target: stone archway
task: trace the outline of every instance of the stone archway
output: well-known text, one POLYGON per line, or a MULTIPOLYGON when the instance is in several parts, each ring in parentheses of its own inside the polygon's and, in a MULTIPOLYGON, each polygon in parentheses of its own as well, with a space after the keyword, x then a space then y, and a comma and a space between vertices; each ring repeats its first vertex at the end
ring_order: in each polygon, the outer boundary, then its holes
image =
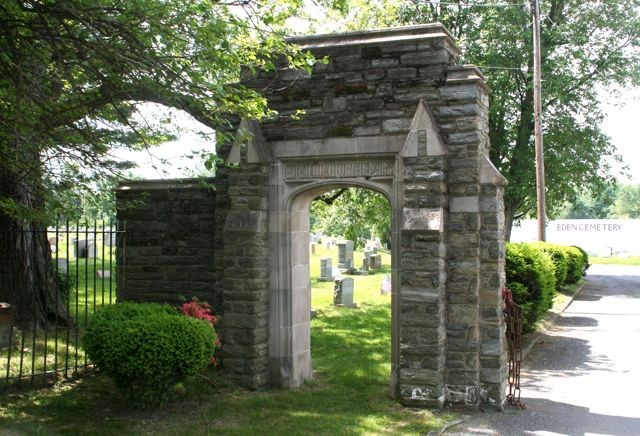
MULTIPOLYGON (((352 171, 355 165, 394 165, 390 159, 354 161, 337 175, 318 180, 304 180, 297 172, 317 166, 334 167, 343 163, 338 160, 299 160, 283 163, 275 176, 284 194, 270 215, 277 220, 277 226, 272 230, 271 241, 272 253, 276 253, 277 260, 274 264, 278 271, 271 274, 270 344, 269 348, 272 374, 272 382, 281 386, 294 387, 312 378, 312 368, 310 344, 310 317, 311 303, 310 299, 309 254, 309 209, 311 201, 320 193, 340 187, 356 187, 370 189, 384 195, 392 206, 392 326, 396 325, 397 319, 396 307, 397 261, 395 238, 397 224, 393 217, 394 205, 398 203, 393 191, 393 177, 387 174, 356 176, 352 171)), ((397 337, 398 328, 392 327, 392 374, 398 367, 397 337)))
POLYGON ((503 190, 506 182, 489 160, 488 110, 489 92, 479 71, 471 65, 457 65, 460 53, 449 33, 439 24, 302 38, 292 41, 330 62, 316 65, 312 73, 285 69, 244 78, 244 84, 262 92, 279 115, 258 123, 250 120, 239 123, 236 142, 219 145, 219 154, 238 165, 220 168, 214 180, 215 192, 202 189, 197 180, 134 183, 117 191, 119 199, 136 199, 146 191, 152 203, 133 211, 119 211, 119 217, 127 220, 127 263, 119 266, 119 299, 176 301, 178 294, 188 292, 214 302, 216 312, 223 315, 221 328, 225 376, 252 390, 269 386, 294 388, 312 376, 309 343, 308 253, 308 204, 314 193, 335 186, 359 186, 382 192, 391 202, 393 258, 391 391, 404 405, 439 406, 448 403, 477 407, 481 404, 500 406, 504 403, 507 373, 501 293, 505 283, 503 190), (294 116, 298 108, 307 111, 303 117, 294 116))
POLYGON ((488 159, 488 92, 480 72, 471 65, 456 66, 459 52, 448 32, 440 24, 413 27, 302 38, 293 41, 318 56, 329 56, 330 63, 317 65, 312 74, 292 70, 246 78, 245 84, 256 89, 279 89, 265 96, 281 116, 261 122, 241 122, 238 141, 222 152, 239 167, 222 172, 219 177, 228 181, 224 203, 224 264, 223 279, 225 366, 244 385, 257 388, 268 384, 294 388, 312 376, 309 342, 308 259, 306 254, 308 201, 316 191, 331 186, 360 186, 383 192, 391 202, 393 229, 392 359, 391 390, 405 404, 427 406, 460 403, 472 406, 503 403, 506 378, 506 355, 501 294, 504 283, 504 226, 502 196, 505 181, 488 159), (301 107, 307 112, 301 119, 289 116, 301 107))

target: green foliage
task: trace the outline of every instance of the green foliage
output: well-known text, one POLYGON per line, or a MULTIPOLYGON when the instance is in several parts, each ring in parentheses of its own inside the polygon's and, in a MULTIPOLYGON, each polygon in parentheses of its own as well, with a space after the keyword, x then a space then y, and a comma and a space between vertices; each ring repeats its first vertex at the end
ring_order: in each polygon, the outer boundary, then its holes
POLYGON ((582 262, 582 269, 583 267, 582 274, 583 276, 586 275, 586 272, 590 265, 589 256, 587 252, 582 248, 578 246, 573 246, 573 248, 575 248, 579 250, 581 254, 582 262))
POLYGON ((640 218, 640 185, 633 185, 628 184, 624 185, 620 185, 617 198, 613 207, 614 209, 614 216, 617 218, 629 218, 633 219, 640 218))
POLYGON ((584 262, 583 251, 575 247, 565 247, 567 258, 567 276, 566 283, 570 284, 577 283, 582 277, 585 269, 584 262))
POLYGON ((535 327, 535 323, 551 308, 556 289, 555 269, 553 261, 550 255, 530 244, 524 243, 508 243, 506 251, 506 267, 507 287, 512 290, 514 301, 523 308, 523 332, 532 331, 535 327))
POLYGON ((612 212, 613 206, 618 194, 617 190, 617 186, 613 184, 598 190, 589 190, 578 193, 577 195, 568 199, 564 206, 557 210, 555 218, 562 219, 604 219, 609 218, 612 212))
POLYGON ((545 242, 538 242, 530 245, 550 255, 553 262, 556 281, 556 285, 559 286, 566 282, 567 278, 569 256, 566 250, 568 247, 545 242))
POLYGON ((356 248, 362 247, 367 239, 371 238, 374 234, 380 237, 383 244, 389 241, 391 221, 391 209, 389 201, 381 194, 368 189, 356 188, 347 188, 349 189, 331 191, 320 198, 330 199, 330 204, 319 199, 312 202, 310 210, 312 231, 320 231, 328 235, 342 235, 345 239, 354 241, 356 248), (339 196, 334 199, 335 194, 339 196))
POLYGON ((209 322, 181 315, 173 308, 167 305, 130 303, 122 303, 105 307, 94 316, 87 329, 84 340, 87 353, 98 368, 113 379, 116 385, 133 404, 141 408, 156 407, 170 398, 173 386, 188 376, 194 375, 206 368, 213 353, 215 334, 209 322))
POLYGON ((311 55, 284 42, 283 23, 303 5, 299 0, 224 2, 212 0, 157 0, 46 2, 28 0, 23 2, 3 2, 0 18, 0 164, 0 210, 16 218, 32 217, 30 213, 59 215, 75 203, 57 195, 64 190, 85 196, 95 193, 95 181, 125 172, 131 165, 113 157, 116 149, 141 149, 151 147, 172 137, 176 129, 171 114, 157 121, 139 110, 144 103, 152 103, 185 111, 208 127, 215 129, 228 126, 229 115, 250 119, 259 119, 271 114, 262 95, 238 84, 242 71, 273 70, 281 59, 294 68, 310 69, 315 61, 311 55), (19 193, 24 191, 38 194, 32 204, 19 193), (17 184, 26 185, 21 191, 17 184))
POLYGON ((534 243, 507 243, 506 258, 506 283, 513 293, 514 301, 522 307, 524 317, 523 326, 523 331, 531 331, 535 328, 535 324, 552 306, 556 290, 562 285, 577 283, 589 266, 587 253, 582 248, 565 246, 542 242, 534 243))

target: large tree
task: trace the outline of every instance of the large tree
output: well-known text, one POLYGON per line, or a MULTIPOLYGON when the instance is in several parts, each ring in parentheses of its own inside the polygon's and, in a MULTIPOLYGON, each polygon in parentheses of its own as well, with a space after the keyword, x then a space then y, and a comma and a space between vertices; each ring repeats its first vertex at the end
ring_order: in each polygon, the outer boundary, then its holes
MULTIPOLYGON (((542 0, 542 54, 543 123, 548 207, 551 211, 587 188, 599 193, 614 181, 610 165, 617 157, 615 148, 601 129, 603 116, 600 110, 600 101, 613 84, 623 89, 640 83, 640 2, 636 0, 618 0, 592 2, 579 0, 542 0)), ((348 28, 367 28, 397 24, 443 23, 457 39, 463 54, 462 62, 479 65, 492 91, 490 99, 490 119, 491 159, 509 182, 505 194, 505 208, 508 234, 514 220, 535 214, 536 199, 533 136, 532 38, 530 7, 520 0, 495 1, 449 0, 445 2, 418 0, 411 1, 395 0, 366 1, 354 0, 351 4, 348 28)))
POLYGON ((212 127, 219 127, 231 115, 259 119, 269 113, 264 100, 258 93, 237 85, 242 67, 250 70, 275 68, 276 60, 285 55, 295 67, 307 67, 313 62, 312 57, 299 53, 282 41, 281 23, 301 5, 299 0, 258 1, 166 0, 5 0, 0 5, 0 230, 0 262, 3 266, 0 290, 0 301, 8 301, 16 305, 18 321, 23 323, 34 316, 41 322, 69 323, 70 319, 55 289, 45 228, 63 196, 55 195, 58 190, 85 186, 90 192, 93 182, 105 175, 117 174, 122 167, 112 155, 116 147, 145 147, 157 142, 165 134, 147 123, 136 113, 139 103, 151 102, 184 110, 201 122, 212 127))

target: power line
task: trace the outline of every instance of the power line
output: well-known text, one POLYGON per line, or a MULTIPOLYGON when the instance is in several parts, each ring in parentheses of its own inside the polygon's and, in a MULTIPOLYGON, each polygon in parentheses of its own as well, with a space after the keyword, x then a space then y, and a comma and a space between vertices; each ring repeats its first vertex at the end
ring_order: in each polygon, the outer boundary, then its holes
POLYGON ((432 1, 430 0, 411 0, 415 3, 427 3, 433 5, 449 5, 453 6, 474 7, 516 7, 529 6, 525 3, 497 3, 489 4, 461 2, 432 1))
POLYGON ((512 70, 524 72, 528 72, 529 70, 530 69, 526 66, 520 67, 507 67, 497 66, 493 66, 473 65, 476 67, 480 69, 485 69, 506 70, 512 70))

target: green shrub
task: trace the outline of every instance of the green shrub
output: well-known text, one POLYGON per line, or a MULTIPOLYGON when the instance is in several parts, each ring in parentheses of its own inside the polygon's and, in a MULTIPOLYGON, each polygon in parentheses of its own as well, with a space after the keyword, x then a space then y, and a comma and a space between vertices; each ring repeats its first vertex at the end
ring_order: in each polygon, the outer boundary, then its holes
POLYGON ((559 286, 566 283, 568 270, 568 255, 566 251, 568 247, 545 242, 539 242, 535 243, 532 243, 533 246, 549 254, 553 262, 555 270, 556 286, 559 286))
POLYGON ((537 248, 534 244, 522 243, 508 243, 506 248, 506 270, 507 286, 512 290, 515 302, 523 308, 523 331, 530 331, 534 329, 536 321, 541 318, 552 305, 556 287, 555 269, 551 256, 547 253, 537 248))
POLYGON ((107 306, 93 316, 84 338, 86 352, 97 367, 113 379, 116 385, 133 404, 141 408, 156 407, 170 398, 173 386, 188 376, 196 374, 208 366, 214 349, 215 333, 210 323, 202 320, 184 316, 168 305, 129 303, 121 303, 111 306, 107 306))
POLYGON ((585 250, 578 246, 574 246, 572 247, 577 249, 581 252, 583 264, 583 268, 582 275, 586 275, 587 270, 590 266, 589 260, 589 256, 587 252, 585 250))
POLYGON ((582 252, 578 248, 574 247, 564 247, 567 254, 568 262, 568 268, 566 284, 570 284, 577 283, 583 275, 584 264, 582 252))

